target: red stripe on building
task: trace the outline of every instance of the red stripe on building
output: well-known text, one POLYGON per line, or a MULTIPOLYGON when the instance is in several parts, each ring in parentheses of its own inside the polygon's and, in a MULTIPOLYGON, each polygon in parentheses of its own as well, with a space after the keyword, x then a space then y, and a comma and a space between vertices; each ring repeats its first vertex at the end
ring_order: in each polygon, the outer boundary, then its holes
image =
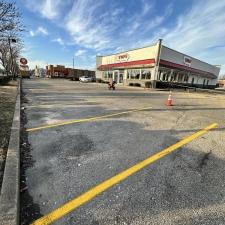
POLYGON ((217 76, 209 72, 205 71, 204 71, 190 67, 183 65, 178 64, 168 61, 160 59, 160 64, 166 66, 177 69, 180 69, 194 73, 205 75, 205 76, 213 78, 217 78, 217 76))
POLYGON ((155 59, 144 59, 146 60, 141 60, 126 62, 116 63, 112 64, 108 64, 102 65, 97 68, 100 70, 109 69, 117 67, 126 67, 138 65, 143 65, 155 63, 155 59))

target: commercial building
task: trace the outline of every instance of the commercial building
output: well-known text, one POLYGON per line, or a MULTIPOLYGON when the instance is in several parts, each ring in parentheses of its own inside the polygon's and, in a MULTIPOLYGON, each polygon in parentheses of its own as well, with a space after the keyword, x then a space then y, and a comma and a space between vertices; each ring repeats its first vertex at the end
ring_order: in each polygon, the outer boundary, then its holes
POLYGON ((197 59, 162 45, 162 41, 160 39, 156 44, 146 47, 131 50, 115 54, 104 56, 96 56, 96 79, 100 79, 107 81, 111 78, 117 82, 126 85, 149 87, 165 87, 173 85, 182 86, 189 86, 205 88, 212 88, 216 87, 217 79, 219 74, 220 68, 197 59))
POLYGON ((41 68, 37 65, 36 64, 34 71, 34 76, 37 77, 44 77, 46 74, 46 70, 42 68, 41 68))
POLYGON ((63 65, 55 65, 57 66, 52 65, 48 65, 47 67, 46 65, 46 76, 50 78, 67 78, 73 80, 79 80, 79 77, 84 76, 92 77, 95 78, 95 71, 80 69, 67 68, 63 65))

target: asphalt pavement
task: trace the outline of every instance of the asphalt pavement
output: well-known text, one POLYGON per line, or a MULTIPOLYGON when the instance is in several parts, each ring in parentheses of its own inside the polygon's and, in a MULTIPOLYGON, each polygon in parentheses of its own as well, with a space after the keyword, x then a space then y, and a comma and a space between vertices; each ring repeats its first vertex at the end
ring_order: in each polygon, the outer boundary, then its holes
POLYGON ((23 81, 23 106, 27 121, 25 125, 33 164, 25 170, 27 190, 21 193, 22 205, 22 224, 28 224, 47 214, 100 183, 186 137, 213 123, 218 123, 218 127, 211 130, 202 136, 148 166, 102 193, 98 196, 70 213, 57 220, 54 224, 77 225, 109 225, 113 224, 128 225, 170 225, 174 224, 185 225, 205 225, 209 224, 216 225, 225 224, 225 102, 225 95, 200 93, 172 92, 174 106, 170 107, 164 105, 168 95, 167 91, 154 90, 117 86, 115 91, 108 91, 105 84, 71 82, 63 79, 31 79, 23 81), (83 121, 63 125, 61 124, 71 121, 94 118, 89 121, 83 121), (34 131, 28 129, 42 127, 44 128, 34 131), (109 115, 104 118, 97 118, 105 115, 109 115))

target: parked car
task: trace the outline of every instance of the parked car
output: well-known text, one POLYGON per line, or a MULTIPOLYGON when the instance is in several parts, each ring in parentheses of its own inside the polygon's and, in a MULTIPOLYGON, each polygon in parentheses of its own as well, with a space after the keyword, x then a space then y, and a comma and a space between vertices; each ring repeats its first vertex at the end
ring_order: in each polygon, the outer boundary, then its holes
POLYGON ((79 81, 84 82, 92 82, 92 77, 85 76, 81 76, 79 79, 79 81))

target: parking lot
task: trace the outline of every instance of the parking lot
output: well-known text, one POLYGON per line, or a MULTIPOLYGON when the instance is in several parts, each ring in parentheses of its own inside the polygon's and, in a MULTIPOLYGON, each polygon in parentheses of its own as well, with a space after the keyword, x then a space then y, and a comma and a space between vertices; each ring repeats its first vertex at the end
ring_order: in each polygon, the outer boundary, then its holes
MULTIPOLYGON (((26 126, 31 156, 34 163, 25 171, 28 198, 23 201, 22 208, 30 208, 22 220, 22 224, 27 224, 47 215, 57 208, 61 208, 61 213, 66 212, 66 207, 62 208, 65 204, 104 181, 137 164, 143 160, 214 123, 219 125, 162 158, 150 164, 113 186, 73 210, 74 205, 70 204, 71 212, 56 219, 53 224, 108 225, 114 224, 129 225, 163 224, 168 225, 177 224, 181 225, 202 224, 225 224, 225 96, 221 95, 202 93, 191 93, 180 91, 173 92, 174 106, 170 107, 164 105, 168 95, 168 91, 154 90, 117 86, 115 91, 108 91, 106 84, 72 82, 67 80, 59 79, 25 79, 22 86, 24 95, 23 105, 27 120, 26 126)), ((50 224, 46 216, 43 224, 50 224)))

